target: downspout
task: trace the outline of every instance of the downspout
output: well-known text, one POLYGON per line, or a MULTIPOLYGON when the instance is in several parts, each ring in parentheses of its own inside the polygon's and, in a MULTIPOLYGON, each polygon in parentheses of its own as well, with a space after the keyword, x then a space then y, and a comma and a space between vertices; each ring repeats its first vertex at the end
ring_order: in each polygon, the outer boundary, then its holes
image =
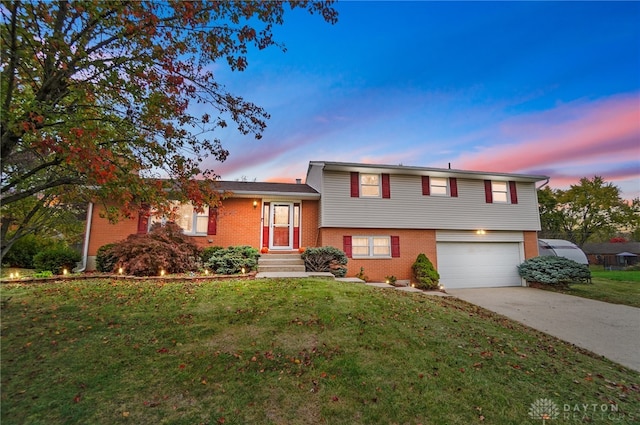
POLYGON ((545 182, 540 186, 536 189, 541 189, 547 185, 549 183, 550 179, 548 177, 545 182))
POLYGON ((80 269, 75 270, 75 272, 80 273, 85 271, 87 266, 88 258, 88 254, 90 235, 91 228, 93 207, 93 203, 89 202, 88 206, 87 215, 84 244, 82 258, 82 265, 80 269))

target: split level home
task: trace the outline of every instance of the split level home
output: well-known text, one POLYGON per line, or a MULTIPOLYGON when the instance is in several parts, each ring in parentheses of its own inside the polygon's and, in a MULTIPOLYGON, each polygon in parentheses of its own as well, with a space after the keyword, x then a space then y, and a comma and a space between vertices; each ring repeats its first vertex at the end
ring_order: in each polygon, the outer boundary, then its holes
MULTIPOLYGON (((537 232, 540 228, 536 185, 549 177, 538 175, 510 174, 396 165, 382 165, 321 161, 311 161, 304 183, 276 183, 219 181, 220 190, 233 193, 220 206, 198 213, 189 205, 180 205, 180 218, 176 221, 201 247, 249 245, 259 249, 268 247, 269 253, 291 253, 307 247, 332 246, 343 250, 349 258, 347 276, 355 276, 361 271, 372 281, 384 281, 389 275, 401 280, 411 279, 411 266, 419 254, 424 253, 433 263, 441 276, 440 283, 447 288, 520 286, 525 284, 518 274, 517 265, 538 254, 537 232)), ((162 219, 142 213, 136 218, 112 224, 100 217, 100 207, 94 206, 89 216, 85 250, 87 269, 95 268, 95 255, 100 246, 123 239, 131 233, 145 233, 153 223, 162 219)))

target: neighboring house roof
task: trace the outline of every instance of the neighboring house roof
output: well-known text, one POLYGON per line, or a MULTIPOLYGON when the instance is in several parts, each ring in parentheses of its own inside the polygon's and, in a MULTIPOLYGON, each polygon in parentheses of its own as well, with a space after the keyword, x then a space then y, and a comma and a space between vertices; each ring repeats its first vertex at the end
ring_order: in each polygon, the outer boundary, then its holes
POLYGON ((393 174, 398 174, 419 175, 428 174, 435 176, 457 177, 486 180, 494 180, 498 178, 509 180, 527 182, 535 182, 549 179, 550 177, 542 175, 515 174, 494 172, 474 171, 425 167, 397 165, 373 164, 339 162, 325 161, 310 161, 309 168, 313 166, 321 166, 326 170, 368 172, 383 172, 393 174))
POLYGON ((234 197, 249 197, 261 195, 280 196, 295 196, 300 198, 313 199, 319 199, 320 195, 316 190, 306 184, 298 183, 280 183, 258 182, 232 181, 216 181, 217 186, 221 191, 232 192, 234 197))
POLYGON ((602 255, 613 254, 615 255, 620 253, 627 252, 636 254, 640 254, 640 242, 628 242, 624 243, 585 243, 582 249, 585 253, 590 254, 598 254, 602 255))

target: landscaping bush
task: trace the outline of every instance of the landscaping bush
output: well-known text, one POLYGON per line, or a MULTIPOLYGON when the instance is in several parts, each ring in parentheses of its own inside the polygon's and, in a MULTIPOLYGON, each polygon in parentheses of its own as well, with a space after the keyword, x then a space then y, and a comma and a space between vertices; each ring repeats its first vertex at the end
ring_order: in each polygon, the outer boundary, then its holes
POLYGON ((33 261, 36 254, 48 248, 52 247, 61 242, 31 234, 21 238, 15 242, 4 257, 3 262, 6 266, 11 267, 31 269, 35 268, 33 261))
POLYGON ((210 247, 207 247, 202 250, 200 256, 201 260, 203 264, 207 263, 211 257, 212 257, 219 251, 225 249, 221 246, 214 246, 210 247))
POLYGON ((101 246, 98 250, 96 256, 96 271, 110 273, 115 271, 117 265, 118 259, 112 252, 112 248, 116 246, 116 243, 111 243, 101 246))
POLYGON ((34 268, 39 272, 46 271, 50 271, 56 274, 62 274, 64 269, 66 269, 70 272, 76 267, 76 263, 82 259, 81 255, 70 247, 61 245, 48 248, 43 250, 34 256, 33 261, 34 268))
POLYGON ((328 247, 316 247, 308 248, 301 254, 301 258, 305 261, 305 270, 308 272, 330 272, 337 277, 344 277, 346 274, 347 268, 345 267, 348 261, 346 254, 341 250, 330 246, 328 247))
POLYGON ((137 234, 131 235, 108 250, 108 254, 116 260, 114 267, 122 267, 127 274, 138 276, 151 276, 158 275, 162 269, 167 273, 183 273, 191 271, 197 271, 200 257, 200 249, 185 235, 180 227, 174 223, 167 223, 163 225, 156 223, 147 234, 137 234))
POLYGON ((412 266, 412 274, 414 282, 416 288, 429 290, 438 288, 439 278, 440 278, 439 274, 425 254, 421 253, 417 257, 412 266))
POLYGON ((583 282, 588 282, 591 278, 591 273, 587 265, 581 264, 564 257, 548 256, 539 256, 527 260, 518 266, 519 275, 529 282, 553 285, 566 285, 570 283, 583 282))
POLYGON ((231 246, 225 249, 213 247, 210 251, 211 255, 208 260, 204 263, 205 267, 213 271, 217 274, 224 274, 226 275, 240 273, 243 267, 248 272, 256 268, 260 254, 258 250, 249 246, 231 246))

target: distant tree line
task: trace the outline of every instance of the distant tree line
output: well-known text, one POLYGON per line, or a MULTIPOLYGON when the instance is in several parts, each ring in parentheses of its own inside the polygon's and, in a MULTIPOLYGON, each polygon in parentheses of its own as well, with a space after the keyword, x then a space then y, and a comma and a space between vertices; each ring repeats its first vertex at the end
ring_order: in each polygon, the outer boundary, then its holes
POLYGON ((604 181, 602 177, 596 176, 592 178, 581 178, 579 184, 571 185, 568 190, 554 189, 546 186, 538 190, 538 197, 541 226, 540 238, 566 239, 581 247, 588 242, 604 242, 619 238, 631 241, 640 241, 640 199, 636 198, 632 201, 624 200, 618 187, 611 183, 604 181))

